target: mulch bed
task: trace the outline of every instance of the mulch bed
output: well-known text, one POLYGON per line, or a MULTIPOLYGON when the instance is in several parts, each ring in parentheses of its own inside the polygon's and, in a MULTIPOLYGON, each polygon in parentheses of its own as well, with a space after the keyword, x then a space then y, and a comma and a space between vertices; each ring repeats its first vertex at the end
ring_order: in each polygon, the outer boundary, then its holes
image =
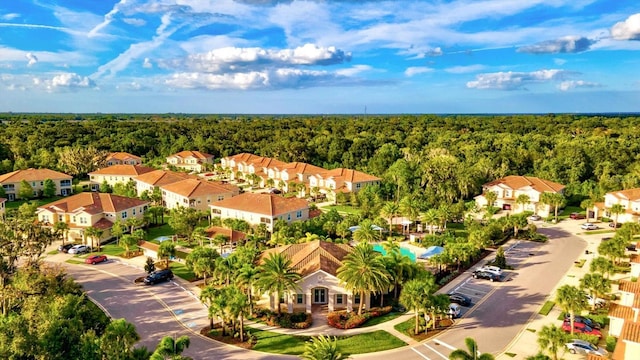
POLYGON ((239 338, 235 338, 232 336, 221 336, 221 328, 215 326, 213 332, 211 332, 211 327, 207 326, 201 329, 200 334, 207 337, 217 341, 236 346, 241 348, 250 350, 255 344, 247 342, 241 342, 239 338))
POLYGON ((410 335, 410 337, 416 340, 422 342, 420 341, 426 340, 432 338, 436 336, 442 332, 447 330, 454 323, 450 320, 448 319, 444 319, 439 322, 439 324, 435 330, 430 328, 429 328, 427 333, 421 332, 420 334, 416 335, 410 335))

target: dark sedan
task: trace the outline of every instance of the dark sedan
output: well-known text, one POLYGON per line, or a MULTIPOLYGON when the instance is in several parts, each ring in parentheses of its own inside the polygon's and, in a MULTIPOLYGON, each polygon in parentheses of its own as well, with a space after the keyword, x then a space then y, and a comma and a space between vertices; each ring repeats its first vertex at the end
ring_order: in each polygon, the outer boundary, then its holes
POLYGON ((471 298, 459 293, 450 293, 448 295, 451 303, 456 303, 463 306, 470 306, 472 302, 471 298))
POLYGON ((500 281, 500 276, 496 274, 490 272, 478 270, 477 270, 472 273, 474 278, 479 279, 487 279, 493 282, 496 281, 500 281))
POLYGON ((60 252, 67 253, 70 248, 74 246, 74 244, 72 243, 68 243, 63 245, 58 246, 58 251, 60 252))

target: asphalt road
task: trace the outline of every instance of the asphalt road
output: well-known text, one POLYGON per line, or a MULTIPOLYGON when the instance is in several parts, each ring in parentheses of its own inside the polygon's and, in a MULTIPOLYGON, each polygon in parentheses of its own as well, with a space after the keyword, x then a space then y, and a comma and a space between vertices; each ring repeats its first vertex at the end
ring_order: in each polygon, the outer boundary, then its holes
MULTIPOLYGON (((141 270, 113 261, 105 263, 94 265, 65 265, 69 274, 81 284, 92 299, 104 307, 113 318, 124 318, 135 325, 142 340, 135 346, 145 346, 152 351, 163 336, 179 336, 188 335, 191 342, 190 346, 183 354, 197 360, 212 359, 218 360, 255 359, 273 360, 278 359, 292 359, 296 357, 266 354, 242 349, 211 340, 197 333, 203 327, 209 324, 206 309, 192 294, 173 282, 162 283, 151 286, 135 286, 132 280, 144 274, 141 270), (185 326, 177 319, 181 319, 185 326)), ((65 254, 59 254, 54 256, 71 257, 65 254)))
MULTIPOLYGON (((504 282, 491 282, 487 280, 473 279, 470 272, 464 274, 439 291, 445 293, 458 289, 463 292, 473 289, 481 289, 475 293, 480 296, 473 297, 474 303, 463 315, 452 328, 434 338, 417 345, 359 357, 374 360, 387 360, 391 358, 413 360, 433 360, 448 359, 449 354, 456 348, 466 349, 463 339, 470 337, 476 340, 482 352, 496 355, 504 351, 510 343, 514 340, 540 308, 556 285, 574 263, 574 260, 586 249, 586 242, 577 237, 558 229, 540 228, 538 231, 550 237, 550 241, 544 244, 529 242, 518 242, 506 252, 506 261, 516 269, 504 273, 504 282), (486 285, 493 287, 486 293, 486 285)), ((530 349, 531 355, 535 355, 536 349, 530 349)))

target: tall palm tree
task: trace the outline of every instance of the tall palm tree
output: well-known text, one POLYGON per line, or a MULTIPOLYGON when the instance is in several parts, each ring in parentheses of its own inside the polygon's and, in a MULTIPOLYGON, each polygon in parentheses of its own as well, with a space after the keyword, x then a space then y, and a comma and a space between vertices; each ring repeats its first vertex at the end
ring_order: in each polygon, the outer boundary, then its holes
POLYGON ((352 252, 343 259, 343 264, 337 271, 337 276, 340 281, 348 289, 354 293, 360 293, 360 302, 358 308, 358 314, 361 315, 365 301, 365 296, 373 292, 383 291, 389 287, 390 283, 389 275, 383 263, 381 254, 373 249, 372 245, 363 241, 355 247, 352 252))
POLYGON ((106 358, 110 359, 121 360, 129 359, 133 345, 140 340, 140 337, 136 331, 135 326, 124 319, 116 319, 109 323, 100 339, 100 346, 106 358))
POLYGON ((486 198, 487 203, 486 205, 487 209, 494 206, 495 202, 497 199, 497 193, 493 191, 489 191, 484 194, 485 200, 486 198))
MULTIPOLYGON (((414 317, 415 321, 414 334, 419 334, 419 316, 420 312, 423 308, 423 301, 428 287, 425 287, 423 279, 416 278, 408 281, 404 285, 399 300, 405 307, 414 311, 414 317)), ((435 283, 435 278, 433 282, 435 283)))
POLYGON ((589 198, 587 198, 580 203, 580 207, 584 209, 585 209, 586 215, 586 221, 589 221, 590 217, 590 216, 591 211, 589 210, 594 208, 595 202, 593 199, 589 198))
MULTIPOLYGON (((200 296, 200 300, 205 303, 209 309, 211 307, 214 300, 218 295, 218 290, 212 286, 208 285, 210 286, 205 286, 201 291, 200 296)), ((211 310, 210 312, 209 310, 208 315, 210 322, 210 329, 213 329, 214 324, 213 323, 213 318, 211 310)))
POLYGON ((562 328, 552 325, 548 326, 544 325, 538 333, 538 342, 541 351, 546 351, 552 356, 553 360, 558 360, 558 354, 559 350, 563 348, 565 344, 569 339, 569 338, 562 328))
POLYGON ((525 207, 529 202, 530 204, 530 199, 529 195, 525 194, 521 194, 517 196, 516 201, 515 199, 516 204, 521 206, 521 211, 524 212, 525 208, 525 207))
POLYGON ((565 204, 565 200, 564 195, 561 193, 547 192, 543 192, 540 196, 540 200, 541 202, 554 208, 554 219, 556 223, 558 220, 558 209, 565 204))
POLYGON ((615 272, 615 266, 612 261, 603 256, 599 256, 592 260, 590 267, 590 272, 594 273, 599 273, 606 277, 606 279, 609 279, 609 276, 615 272))
POLYGON ((157 256, 160 258, 165 258, 166 262, 166 268, 168 269, 170 266, 170 259, 171 257, 175 257, 176 253, 176 251, 175 244, 169 241, 165 241, 160 244, 160 245, 157 252, 157 256))
MULTIPOLYGON (((236 285, 225 288, 225 296, 229 296, 228 302, 229 314, 233 320, 234 324, 237 322, 239 326, 238 327, 239 336, 241 342, 244 342, 244 317, 248 310, 249 306, 249 302, 246 297, 242 290, 238 287, 236 285)), ((235 330, 235 324, 234 327, 235 330)))
POLYGON ((614 229, 618 230, 617 229, 618 219, 620 214, 622 214, 626 211, 624 207, 620 204, 613 204, 609 210, 609 211, 614 217, 614 229))
POLYGON ((119 239, 118 244, 125 249, 125 256, 129 257, 131 247, 136 246, 138 243, 138 239, 137 239, 133 236, 129 234, 125 234, 119 239))
POLYGON ((246 263, 238 270, 235 281, 239 287, 244 289, 247 295, 248 302, 249 306, 249 314, 253 314, 253 300, 252 293, 254 285, 257 279, 259 273, 259 269, 252 264, 246 263))
POLYGON ((181 354, 185 349, 189 347, 190 343, 190 338, 186 335, 176 338, 169 336, 162 338, 149 360, 163 360, 167 359, 176 360, 185 360, 190 358, 182 356, 181 354))
POLYGON ((264 292, 269 292, 271 295, 276 294, 277 314, 281 315, 280 299, 282 294, 290 291, 294 291, 299 288, 297 282, 301 279, 301 275, 294 270, 291 265, 291 260, 287 258, 282 254, 275 254, 271 253, 259 267, 260 273, 255 283, 257 288, 264 292))
POLYGON ((207 276, 212 276, 215 271, 215 264, 216 258, 220 257, 216 250, 209 247, 204 247, 200 246, 193 249, 192 252, 187 255, 185 264, 189 269, 193 271, 196 276, 202 276, 204 279, 204 286, 207 282, 207 276))
POLYGON ((422 215, 422 219, 424 223, 428 226, 429 226, 429 235, 433 235, 436 226, 439 222, 438 215, 438 211, 435 209, 429 209, 422 215))
MULTIPOLYGON (((611 288, 611 284, 610 280, 606 279, 602 274, 594 273, 587 273, 580 281, 580 287, 585 290, 589 292, 592 298, 595 299, 604 294, 610 292, 611 288)), ((593 311, 596 307, 596 301, 593 301, 593 311)))
POLYGON ((393 226, 392 221, 395 216, 399 213, 399 205, 395 202, 388 202, 384 204, 384 205, 381 209, 381 213, 380 215, 388 219, 389 225, 389 234, 392 234, 393 226))
POLYGON ((468 352, 461 349, 454 350, 449 356, 449 360, 494 360, 493 355, 487 353, 481 354, 479 350, 478 351, 478 346, 475 340, 471 338, 466 338, 465 341, 466 347, 467 345, 468 352))
POLYGON ((91 248, 93 251, 94 245, 94 240, 97 240, 98 244, 98 252, 100 249, 100 238, 104 232, 103 230, 90 226, 84 230, 85 236, 90 238, 91 240, 91 248))
POLYGON ((379 238, 379 231, 374 229, 374 225, 372 221, 367 219, 360 223, 358 228, 353 233, 353 237, 355 241, 362 242, 376 242, 379 238))
POLYGON ((399 250, 393 251, 386 250, 387 254, 383 258, 386 267, 393 285, 394 291, 394 299, 398 299, 398 292, 401 284, 415 275, 416 269, 412 260, 408 256, 401 254, 399 250))
POLYGON ((64 245, 67 237, 67 233, 69 229, 69 225, 66 223, 62 221, 57 221, 54 225, 54 229, 60 237, 62 241, 62 245, 64 245))
POLYGON ((348 356, 342 355, 339 351, 336 338, 323 335, 313 337, 305 343, 305 348, 303 353, 300 357, 305 360, 343 360, 348 359, 348 356))
POLYGON ((575 314, 583 310, 587 307, 587 300, 583 291, 577 287, 569 285, 564 285, 558 289, 556 293, 556 301, 562 309, 570 315, 570 321, 571 333, 573 336, 574 330, 574 326, 575 314))
POLYGON ((427 297, 427 305, 424 311, 428 311, 432 320, 432 327, 435 331, 436 325, 436 315, 448 313, 449 310, 450 300, 449 296, 446 294, 432 294, 427 297))
POLYGON ((400 210, 403 216, 407 217, 411 221, 414 223, 419 218, 420 212, 419 205, 415 197, 411 196, 405 196, 400 203, 400 210))

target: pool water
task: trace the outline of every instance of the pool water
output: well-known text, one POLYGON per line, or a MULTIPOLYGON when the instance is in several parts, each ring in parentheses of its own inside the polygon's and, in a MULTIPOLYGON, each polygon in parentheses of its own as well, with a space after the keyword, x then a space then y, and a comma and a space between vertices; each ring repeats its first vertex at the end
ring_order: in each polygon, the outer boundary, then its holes
MULTIPOLYGON (((400 253, 405 256, 409 257, 415 264, 416 261, 416 256, 409 250, 405 248, 401 247, 400 248, 400 253)), ((374 244, 373 247, 374 250, 386 255, 386 252, 381 244, 374 244)))

